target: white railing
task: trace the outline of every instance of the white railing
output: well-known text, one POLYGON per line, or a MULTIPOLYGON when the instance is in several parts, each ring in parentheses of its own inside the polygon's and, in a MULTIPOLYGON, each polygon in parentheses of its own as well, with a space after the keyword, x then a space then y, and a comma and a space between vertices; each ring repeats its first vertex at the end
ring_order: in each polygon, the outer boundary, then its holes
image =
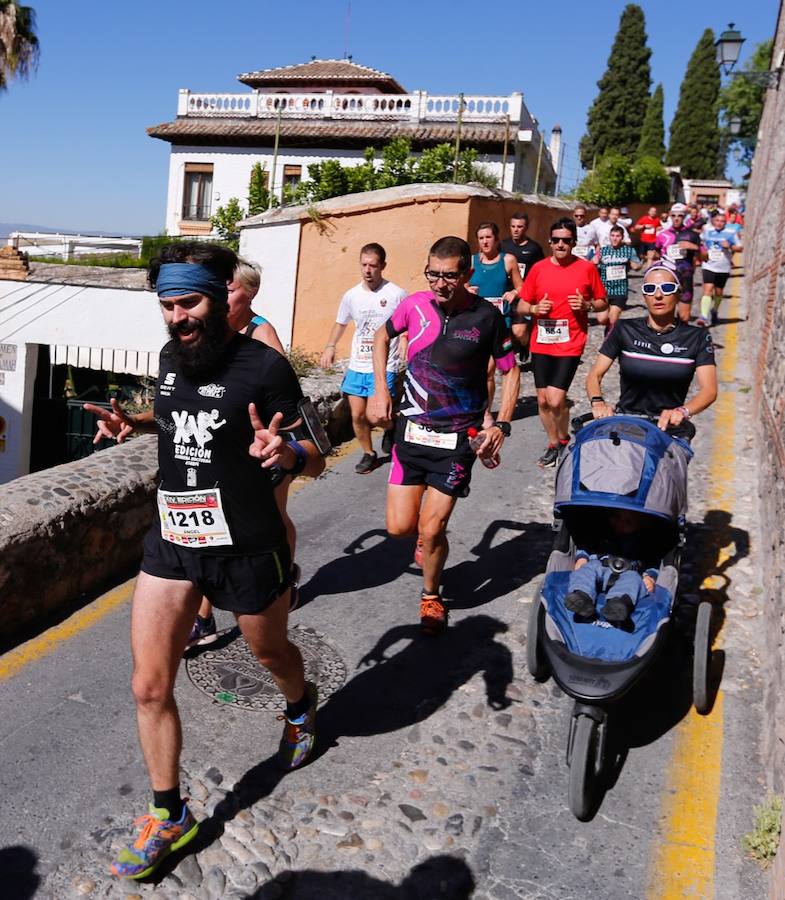
MULTIPOLYGON (((280 114, 286 118, 438 121, 457 121, 460 102, 460 95, 430 95, 425 92, 417 92, 410 94, 341 94, 330 91, 305 93, 270 93, 254 92, 242 94, 222 93, 215 94, 199 93, 180 90, 178 105, 178 116, 275 118, 280 114)), ((505 122, 508 116, 512 124, 521 123, 523 109, 522 94, 516 93, 509 96, 464 95, 462 117, 464 122, 505 122)))
POLYGON ((7 239, 7 245, 35 256, 57 255, 67 259, 87 253, 108 253, 122 251, 140 256, 142 243, 140 239, 117 237, 91 236, 71 234, 36 232, 11 232, 7 239))

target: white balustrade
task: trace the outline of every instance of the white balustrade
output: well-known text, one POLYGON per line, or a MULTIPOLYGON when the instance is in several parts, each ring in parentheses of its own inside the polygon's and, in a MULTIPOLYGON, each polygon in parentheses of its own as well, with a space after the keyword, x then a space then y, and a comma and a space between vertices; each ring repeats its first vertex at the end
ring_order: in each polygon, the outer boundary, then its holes
MULTIPOLYGON (((195 93, 181 89, 178 104, 178 115, 200 117, 247 117, 276 118, 280 113, 282 117, 313 119, 404 120, 445 122, 457 120, 460 102, 459 95, 430 95, 423 91, 410 94, 343 94, 330 91, 305 93, 267 93, 255 92, 240 94, 225 93, 217 94, 195 93)), ((520 122, 523 106, 521 93, 515 93, 509 96, 466 95, 463 99, 462 120, 466 122, 504 122, 508 116, 513 124, 520 122)))

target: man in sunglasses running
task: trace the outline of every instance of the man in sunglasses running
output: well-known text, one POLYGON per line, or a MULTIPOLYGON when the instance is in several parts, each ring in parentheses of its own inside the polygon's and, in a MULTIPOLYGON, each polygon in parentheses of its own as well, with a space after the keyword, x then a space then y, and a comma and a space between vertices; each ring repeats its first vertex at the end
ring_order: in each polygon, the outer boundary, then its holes
MULTIPOLYGON (((538 462, 542 468, 555 466, 561 451, 568 444, 568 420, 567 393, 579 364, 587 338, 589 310, 607 310, 606 293, 595 265, 573 255, 572 249, 576 242, 577 229, 574 219, 563 217, 554 222, 550 230, 551 257, 536 263, 522 286, 515 316, 533 315, 535 319, 531 342, 531 359, 541 421, 549 443, 538 462)), ((513 333, 522 326, 513 323, 513 333)))
POLYGON ((392 537, 419 536, 415 559, 422 567, 424 580, 420 611, 421 627, 426 634, 435 634, 446 628, 448 612, 440 594, 441 575, 448 555, 447 525, 458 498, 467 496, 475 457, 494 457, 510 433, 510 421, 518 395, 520 375, 513 353, 509 331, 499 310, 465 288, 472 275, 470 246, 459 237, 444 237, 431 246, 424 274, 431 290, 418 292, 404 299, 376 334, 374 345, 375 391, 369 401, 369 414, 383 425, 391 420, 392 403, 385 376, 390 343, 396 336, 408 331, 408 364, 396 427, 387 497, 387 529, 392 537), (488 398, 486 374, 491 357, 502 374, 503 384, 497 421, 483 432, 484 440, 476 453, 469 444, 468 429, 481 429, 488 398))

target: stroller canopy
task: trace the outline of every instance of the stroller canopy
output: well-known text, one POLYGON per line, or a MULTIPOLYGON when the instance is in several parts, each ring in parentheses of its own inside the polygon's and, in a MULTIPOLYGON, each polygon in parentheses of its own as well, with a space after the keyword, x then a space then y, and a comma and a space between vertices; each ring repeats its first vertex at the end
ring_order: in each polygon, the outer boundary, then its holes
POLYGON ((646 419, 628 416, 615 416, 591 421, 577 432, 574 442, 563 456, 557 472, 554 507, 562 516, 583 507, 598 507, 633 510, 675 523, 687 510, 687 467, 693 453, 686 441, 668 435, 646 419))

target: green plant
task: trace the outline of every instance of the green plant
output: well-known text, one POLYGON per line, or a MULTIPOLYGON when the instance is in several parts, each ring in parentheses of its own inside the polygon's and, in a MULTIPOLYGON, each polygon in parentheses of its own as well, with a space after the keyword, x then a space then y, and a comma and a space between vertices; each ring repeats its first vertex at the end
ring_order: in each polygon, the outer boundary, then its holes
POLYGON ((670 195, 670 186, 668 174, 661 162, 650 156, 644 156, 636 161, 631 168, 632 191, 631 199, 639 201, 658 204, 668 202, 670 195))
POLYGON ((287 354, 288 359, 298 378, 304 378, 310 374, 319 367, 319 354, 315 352, 311 352, 299 347, 292 347, 287 354))
POLYGON ((647 43, 644 12, 639 5, 629 4, 623 10, 604 74, 597 84, 599 91, 588 112, 586 133, 580 141, 580 157, 584 168, 589 169, 594 164, 594 160, 611 151, 631 160, 635 156, 647 106, 651 81, 649 63, 651 51, 647 43))
POLYGON ((261 162, 257 162, 252 168, 249 181, 248 196, 248 216, 254 216, 266 211, 270 206, 270 192, 268 186, 268 178, 265 166, 261 162))
POLYGON ((633 186, 630 162, 618 153, 607 153, 598 162, 596 167, 583 181, 578 187, 577 196, 581 201, 595 205, 608 205, 618 203, 633 196, 633 186))
POLYGON ((665 136, 663 115, 664 97, 662 84, 658 84, 648 102, 637 150, 636 158, 651 157, 655 158, 658 162, 662 162, 665 154, 665 136))
POLYGON ((718 121, 718 105, 720 89, 720 76, 714 44, 714 32, 709 28, 704 31, 691 56, 681 85, 678 106, 671 124, 667 161, 669 165, 679 166, 683 177, 690 178, 716 178, 723 174, 725 162, 720 162, 721 137, 718 121))
POLYGON ((772 794, 763 805, 752 807, 755 815, 755 824, 753 830, 742 838, 742 848, 766 868, 772 861, 778 849, 782 818, 782 797, 772 794))
POLYGON ((228 201, 225 207, 218 207, 211 219, 211 224, 228 246, 237 251, 239 247, 239 237, 238 222, 245 217, 245 212, 241 206, 238 198, 232 197, 228 201))

